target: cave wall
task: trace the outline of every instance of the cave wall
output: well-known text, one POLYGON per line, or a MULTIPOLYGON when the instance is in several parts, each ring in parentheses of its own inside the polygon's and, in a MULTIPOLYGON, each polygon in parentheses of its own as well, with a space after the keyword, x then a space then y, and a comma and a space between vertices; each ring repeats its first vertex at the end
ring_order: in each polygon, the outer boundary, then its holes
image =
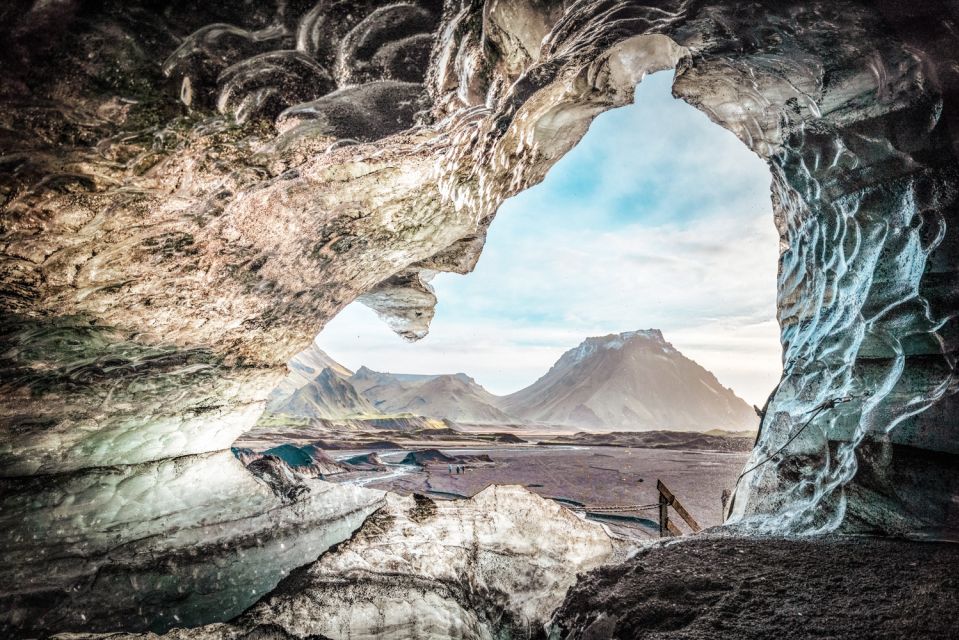
MULTIPOLYGON (((188 3, 82 2, 35 3, 20 0, 0 9, 3 33, 0 183, 0 497, 7 519, 3 623, 63 629, 95 625, 74 614, 49 619, 46 596, 83 581, 75 600, 108 602, 115 584, 95 579, 106 565, 119 575, 135 574, 134 561, 111 550, 140 544, 136 561, 164 562, 175 550, 148 541, 185 527, 205 536, 204 508, 223 514, 223 495, 240 502, 254 479, 200 488, 180 520, 177 509, 148 512, 154 531, 144 542, 101 479, 133 476, 124 504, 164 504, 177 482, 154 482, 157 468, 172 468, 175 478, 223 473, 207 463, 254 423, 289 357, 305 346, 340 309, 359 297, 408 340, 423 337, 435 299, 427 281, 436 271, 469 272, 480 254, 487 227, 502 200, 536 183, 581 138, 595 114, 631 102, 635 85, 648 72, 676 67, 674 95, 695 105, 768 161, 781 248, 779 310, 785 374, 768 405, 757 448, 735 495, 729 520, 749 530, 802 533, 834 529, 954 537, 956 533, 956 203, 956 3, 764 2, 476 1, 376 3, 359 0, 188 3), (37 532, 63 530, 71 553, 47 553, 62 542, 37 532), (31 499, 62 483, 58 499, 31 499)), ((264 494, 233 518, 238 537, 290 530, 257 517, 340 500, 264 494)), ((153 604, 135 625, 147 626, 166 605, 163 585, 152 579, 137 593, 153 604)), ((211 593, 220 589, 208 564, 190 574, 211 593)))
MULTIPOLYGON (((942 29, 956 13, 943 4, 920 5, 907 9, 880 4, 851 14, 842 6, 800 12, 790 26, 794 38, 776 43, 777 55, 751 56, 754 64, 741 72, 734 103, 720 99, 724 90, 697 79, 710 72, 697 69, 678 78, 676 89, 768 159, 773 177, 772 196, 782 243, 778 289, 778 309, 785 375, 768 403, 760 437, 732 508, 733 519, 762 531, 807 533, 834 530, 955 538, 959 520, 953 504, 959 489, 955 470, 956 360, 956 182, 955 73, 948 70, 952 37, 942 29)), ((781 36, 760 28, 748 35, 776 40, 781 36)))

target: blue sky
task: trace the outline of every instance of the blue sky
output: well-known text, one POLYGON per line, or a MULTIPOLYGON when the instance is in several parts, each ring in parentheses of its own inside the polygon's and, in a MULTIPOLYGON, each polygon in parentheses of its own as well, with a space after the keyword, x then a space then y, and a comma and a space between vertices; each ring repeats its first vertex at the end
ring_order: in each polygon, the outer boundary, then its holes
POLYGON ((355 302, 331 321, 317 339, 319 346, 348 367, 415 373, 466 372, 494 393, 509 393, 527 385, 543 374, 562 353, 588 336, 658 327, 677 348, 707 368, 748 401, 761 404, 778 379, 781 361, 774 307, 778 242, 769 201, 769 173, 764 163, 730 133, 712 123, 698 110, 670 96, 671 71, 648 76, 637 88, 635 104, 599 115, 582 141, 549 171, 544 182, 504 202, 492 224, 484 251, 474 272, 468 275, 440 274, 432 281, 439 300, 430 335, 418 343, 403 343, 365 307, 355 302))

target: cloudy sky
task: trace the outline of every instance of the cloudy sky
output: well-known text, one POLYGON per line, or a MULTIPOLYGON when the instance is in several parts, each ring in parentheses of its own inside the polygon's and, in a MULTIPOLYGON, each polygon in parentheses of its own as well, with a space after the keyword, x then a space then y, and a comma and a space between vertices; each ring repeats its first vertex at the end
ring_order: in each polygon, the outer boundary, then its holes
POLYGON ((693 108, 670 96, 671 71, 651 75, 637 88, 635 104, 599 115, 582 141, 550 171, 543 183, 505 202, 490 229, 486 246, 475 272, 466 276, 440 273, 432 283, 440 300, 429 337, 409 345, 394 335, 368 309, 355 302, 327 325, 316 342, 337 360, 354 369, 364 364, 376 370, 415 373, 465 372, 496 394, 520 390, 543 374, 560 355, 588 336, 658 327, 675 347, 707 368, 749 402, 761 405, 780 376, 780 353, 775 315, 775 284, 778 240, 771 215, 768 169, 741 142, 693 108))

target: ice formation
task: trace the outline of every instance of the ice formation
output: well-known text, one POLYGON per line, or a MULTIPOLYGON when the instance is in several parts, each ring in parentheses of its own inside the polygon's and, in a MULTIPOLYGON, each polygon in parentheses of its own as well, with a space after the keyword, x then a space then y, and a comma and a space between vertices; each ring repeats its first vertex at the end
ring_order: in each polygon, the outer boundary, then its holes
MULTIPOLYGON (((768 403, 758 446, 734 497, 730 519, 751 530, 804 533, 833 529, 957 537, 956 384, 957 150, 955 8, 932 2, 787 1, 763 3, 601 0, 454 0, 195 3, 175 0, 163 11, 139 0, 96 3, 15 1, 2 12, 0 222, 0 470, 4 519, 0 626, 42 632, 111 626, 163 628, 177 622, 152 613, 182 600, 169 581, 141 577, 153 567, 192 567, 183 574, 213 600, 231 591, 226 569, 270 576, 257 591, 298 561, 282 553, 236 553, 263 532, 297 538, 299 502, 274 493, 240 469, 226 449, 256 419, 285 366, 343 306, 364 295, 404 337, 420 337, 430 317, 427 287, 394 286, 393 278, 472 269, 499 203, 533 184, 582 136, 594 115, 631 101, 635 85, 649 72, 676 68, 674 94, 704 111, 769 162, 781 250, 779 305, 785 376, 768 403), (193 560, 189 550, 208 536, 220 542, 193 560)), ((352 494, 324 517, 342 536, 372 503, 352 494)), ((235 611, 188 604, 190 621, 213 622, 235 611)))
POLYGON ((0 543, 4 547, 3 576, 4 625, 25 630, 89 628, 102 631, 194 625, 238 615, 271 589, 292 569, 312 560, 333 545, 347 539, 384 500, 383 492, 330 484, 301 477, 272 477, 269 468, 254 476, 227 451, 148 463, 91 469, 80 473, 7 480, 0 495, 0 543))
POLYGON ((357 640, 422 639, 492 640, 497 637, 538 637, 579 574, 625 554, 625 546, 609 537, 602 525, 581 519, 568 510, 519 486, 491 486, 468 500, 435 502, 423 496, 387 496, 386 505, 374 514, 353 537, 311 565, 293 572, 268 596, 231 623, 190 630, 175 630, 165 637, 171 640, 255 637, 257 632, 281 638, 331 637, 357 640))

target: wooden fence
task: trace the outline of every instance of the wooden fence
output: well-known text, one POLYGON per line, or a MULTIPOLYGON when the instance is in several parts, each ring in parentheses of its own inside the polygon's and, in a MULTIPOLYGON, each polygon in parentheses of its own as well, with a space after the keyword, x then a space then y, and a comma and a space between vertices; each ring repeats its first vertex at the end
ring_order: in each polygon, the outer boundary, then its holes
POLYGON ((671 507, 689 527, 694 533, 698 532, 702 529, 695 519, 661 480, 657 480, 657 489, 659 493, 659 513, 660 535, 662 537, 683 535, 681 530, 674 524, 671 521, 669 517, 669 507, 671 507))
POLYGON ((659 498, 657 503, 628 505, 579 505, 571 507, 575 510, 585 512, 586 514, 609 515, 621 513, 638 513, 644 511, 658 509, 659 517, 659 531, 661 537, 674 536, 680 536, 684 533, 670 520, 669 511, 670 506, 695 534, 702 529, 696 520, 661 480, 657 480, 657 487, 659 498))

